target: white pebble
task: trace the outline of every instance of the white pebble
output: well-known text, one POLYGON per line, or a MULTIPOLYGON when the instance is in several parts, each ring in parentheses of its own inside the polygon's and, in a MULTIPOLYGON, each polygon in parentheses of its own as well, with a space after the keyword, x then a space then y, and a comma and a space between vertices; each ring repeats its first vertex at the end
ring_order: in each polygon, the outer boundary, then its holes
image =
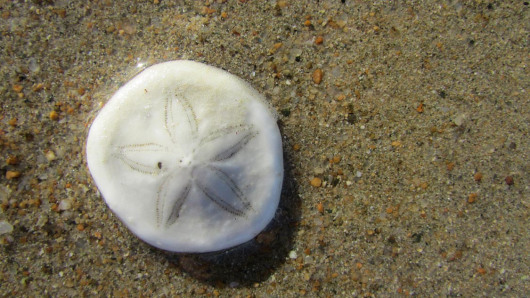
POLYGON ((294 251, 290 251, 289 254, 289 258, 294 259, 298 258, 297 257, 297 253, 293 250, 294 251))
POLYGON ((11 224, 4 220, 0 221, 0 235, 10 233, 13 231, 13 226, 11 224))
POLYGON ((58 207, 59 207, 59 210, 69 210, 72 206, 72 200, 70 199, 64 199, 66 200, 61 200, 58 207))
POLYGON ((46 159, 50 162, 56 159, 56 155, 55 154, 52 150, 48 150, 45 154, 46 159))

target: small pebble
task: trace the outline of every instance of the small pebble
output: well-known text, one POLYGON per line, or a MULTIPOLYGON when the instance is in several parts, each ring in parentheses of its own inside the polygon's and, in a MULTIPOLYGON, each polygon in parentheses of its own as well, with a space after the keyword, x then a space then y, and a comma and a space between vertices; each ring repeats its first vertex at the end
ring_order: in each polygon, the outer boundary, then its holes
POLYGON ((322 202, 319 202, 317 205, 317 210, 320 211, 318 212, 322 214, 324 211, 324 207, 322 202))
POLYGON ((9 120, 8 123, 10 126, 14 127, 16 126, 18 121, 17 118, 13 118, 9 120))
POLYGON ((13 231, 13 226, 11 224, 4 220, 1 220, 0 223, 0 235, 10 233, 13 231))
POLYGON ((56 159, 56 155, 55 154, 52 150, 48 150, 45 154, 46 159, 50 162, 56 159))
POLYGON ((470 195, 469 193, 468 199, 468 203, 471 204, 475 202, 477 198, 477 194, 475 193, 471 193, 470 195))
POLYGON ((50 119, 55 121, 59 119, 59 116, 57 112, 55 111, 51 111, 49 115, 49 117, 50 119))
POLYGON ((65 200, 61 200, 58 206, 59 210, 69 210, 72 206, 72 200, 68 199, 63 199, 65 200))
POLYGON ((7 171, 6 174, 6 179, 12 179, 20 177, 21 173, 17 171, 7 171))
POLYGON ((313 73, 312 78, 314 83, 316 84, 320 84, 322 80, 323 75, 323 71, 320 69, 316 69, 313 73))
POLYGON ((23 86, 21 85, 16 84, 14 85, 13 86, 13 90, 18 93, 22 91, 23 90, 23 86))
POLYGON ((317 38, 316 36, 315 43, 317 45, 319 45, 323 43, 323 38, 322 36, 318 36, 317 38))
POLYGON ((474 179, 476 182, 480 182, 482 180, 483 176, 481 172, 477 172, 476 174, 475 172, 474 179))
POLYGON ((322 180, 320 178, 316 177, 312 179, 311 178, 310 184, 314 187, 320 187, 322 184, 322 180))
POLYGON ((512 185, 514 184, 514 180, 512 176, 507 176, 505 179, 506 184, 511 186, 512 185))
POLYGON ((6 160, 6 164, 10 165, 14 165, 18 163, 18 161, 19 161, 17 157, 13 155, 9 155, 11 156, 8 156, 6 160))
POLYGON ((289 252, 289 258, 291 259, 295 259, 297 258, 297 254, 296 251, 293 250, 289 252))

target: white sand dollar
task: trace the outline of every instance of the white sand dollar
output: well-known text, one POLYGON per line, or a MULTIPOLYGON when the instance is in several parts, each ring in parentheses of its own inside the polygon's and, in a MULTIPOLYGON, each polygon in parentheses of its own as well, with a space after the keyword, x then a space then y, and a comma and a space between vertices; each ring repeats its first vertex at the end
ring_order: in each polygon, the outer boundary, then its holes
POLYGON ((226 249, 245 242, 256 236, 272 219, 278 206, 283 178, 283 163, 281 138, 274 114, 262 96, 242 80, 220 69, 193 61, 171 61, 152 66, 144 70, 118 90, 101 110, 91 125, 86 148, 89 169, 108 206, 139 238, 156 247, 173 252, 205 252, 226 249))

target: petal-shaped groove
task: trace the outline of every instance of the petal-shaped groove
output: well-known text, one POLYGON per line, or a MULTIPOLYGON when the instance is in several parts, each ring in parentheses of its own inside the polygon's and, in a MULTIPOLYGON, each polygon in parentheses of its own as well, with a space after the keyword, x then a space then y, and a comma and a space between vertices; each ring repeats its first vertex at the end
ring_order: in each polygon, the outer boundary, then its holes
POLYGON ((247 132, 251 130, 252 130, 252 126, 244 125, 231 125, 233 126, 228 126, 218 129, 215 130, 211 132, 206 136, 201 139, 199 144, 200 146, 205 144, 211 142, 228 135, 231 134, 238 134, 247 132))
POLYGON ((164 146, 154 143, 145 143, 141 144, 134 144, 121 146, 117 146, 118 152, 112 155, 114 156, 123 162, 133 170, 144 174, 148 174, 152 175, 160 173, 160 168, 157 163, 149 164, 139 162, 132 158, 131 157, 132 154, 140 152, 165 152, 168 150, 164 146))
POLYGON ((164 124, 167 131, 173 143, 176 143, 175 129, 178 124, 178 122, 175 109, 179 108, 175 103, 179 103, 182 108, 191 131, 193 135, 196 135, 198 131, 198 122, 197 117, 192 107, 187 98, 183 95, 181 91, 177 90, 174 94, 170 94, 165 97, 164 118, 164 124))
POLYGON ((222 151, 211 159, 211 161, 222 161, 230 158, 236 154, 241 150, 242 150, 247 143, 257 134, 255 131, 250 130, 242 132, 238 132, 239 140, 229 147, 222 151))
POLYGON ((253 209, 244 194, 234 181, 223 171, 221 169, 211 166, 207 166, 201 169, 198 169, 197 173, 193 175, 202 177, 207 179, 195 179, 195 184, 206 196, 210 200, 216 204, 225 211, 237 216, 246 216, 246 211, 253 209))
POLYGON ((184 203, 187 198, 192 186, 189 179, 181 184, 175 183, 175 173, 166 176, 158 188, 156 200, 156 211, 157 227, 163 226, 168 227, 176 222, 180 214, 180 211, 184 203), (171 188, 176 186, 176 190, 171 188), (167 208, 168 204, 171 208, 167 208), (167 212, 166 209, 170 209, 167 212), (167 216, 164 214, 170 214, 167 216))
POLYGON ((225 183, 225 185, 229 187, 241 202, 242 206, 245 210, 249 209, 253 209, 250 203, 242 191, 228 174, 219 168, 214 166, 208 166, 209 169, 219 178, 225 183))
POLYGON ((166 227, 168 227, 175 223, 178 218, 180 214, 180 211, 184 203, 188 196, 192 186, 189 182, 186 185, 180 192, 177 196, 175 201, 171 204, 173 204, 171 211, 166 221, 166 227))

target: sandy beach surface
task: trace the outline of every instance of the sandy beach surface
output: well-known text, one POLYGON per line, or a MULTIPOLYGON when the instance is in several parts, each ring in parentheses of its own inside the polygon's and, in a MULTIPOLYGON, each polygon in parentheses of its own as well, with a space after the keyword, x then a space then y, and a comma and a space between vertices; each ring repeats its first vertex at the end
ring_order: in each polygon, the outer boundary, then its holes
POLYGON ((530 295, 529 217, 530 199, 530 83, 529 68, 530 5, 528 1, 282 1, 234 0, 178 1, 155 0, 127 1, 2 0, 0 10, 0 296, 12 296, 213 297, 458 296, 521 297, 530 295), (263 94, 277 112, 283 140, 285 175, 280 206, 270 226, 250 242, 227 251, 207 254, 170 254, 147 245, 132 234, 106 206, 86 166, 85 145, 90 122, 113 93, 144 66, 175 59, 190 59, 219 67, 244 79, 263 94))

